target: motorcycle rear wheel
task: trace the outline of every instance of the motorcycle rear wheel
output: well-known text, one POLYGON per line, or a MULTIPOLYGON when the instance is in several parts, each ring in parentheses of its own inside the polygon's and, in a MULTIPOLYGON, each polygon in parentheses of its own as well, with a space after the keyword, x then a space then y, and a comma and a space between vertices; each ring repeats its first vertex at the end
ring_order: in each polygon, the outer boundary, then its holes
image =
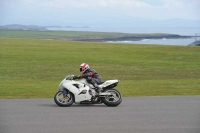
POLYGON ((113 106, 111 107, 118 106, 122 101, 122 96, 119 91, 118 91, 115 89, 109 89, 103 92, 108 92, 112 94, 113 95, 106 96, 101 98, 103 103, 108 106, 113 106))
POLYGON ((62 91, 58 91, 55 95, 54 98, 54 100, 57 105, 61 107, 67 107, 72 105, 74 101, 74 98, 72 93, 69 93, 65 96, 64 96, 62 91))

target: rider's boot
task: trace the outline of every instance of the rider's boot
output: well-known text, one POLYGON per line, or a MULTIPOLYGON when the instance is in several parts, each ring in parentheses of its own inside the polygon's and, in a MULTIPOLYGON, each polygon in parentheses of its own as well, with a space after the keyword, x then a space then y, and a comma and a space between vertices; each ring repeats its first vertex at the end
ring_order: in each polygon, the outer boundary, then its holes
POLYGON ((96 94, 97 96, 104 90, 102 88, 97 85, 95 87, 96 94))

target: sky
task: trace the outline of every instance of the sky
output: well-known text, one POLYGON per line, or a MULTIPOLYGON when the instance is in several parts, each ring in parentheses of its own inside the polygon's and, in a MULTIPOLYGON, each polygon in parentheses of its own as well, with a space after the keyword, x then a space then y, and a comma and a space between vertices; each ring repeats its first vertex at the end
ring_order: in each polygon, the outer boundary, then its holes
POLYGON ((150 25, 154 26, 158 24, 171 24, 175 25, 177 23, 189 24, 194 25, 192 24, 198 25, 200 21, 200 0, 0 0, 0 25, 15 24, 33 25, 48 26, 103 26, 125 26, 134 25, 138 26, 143 25, 150 25))

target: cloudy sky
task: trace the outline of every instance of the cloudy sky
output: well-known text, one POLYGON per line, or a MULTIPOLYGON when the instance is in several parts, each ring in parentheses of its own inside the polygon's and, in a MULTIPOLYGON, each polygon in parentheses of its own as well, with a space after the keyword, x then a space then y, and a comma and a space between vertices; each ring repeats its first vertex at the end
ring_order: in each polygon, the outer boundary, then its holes
POLYGON ((99 25, 103 24, 108 25, 112 25, 129 24, 135 21, 141 22, 142 21, 147 21, 151 22, 158 21, 166 21, 182 19, 189 22, 194 21, 200 21, 200 0, 0 0, 0 25, 13 24, 24 24, 31 25, 31 24, 44 26, 49 25, 58 25, 62 26, 71 25, 80 25, 84 26, 89 25, 99 25))

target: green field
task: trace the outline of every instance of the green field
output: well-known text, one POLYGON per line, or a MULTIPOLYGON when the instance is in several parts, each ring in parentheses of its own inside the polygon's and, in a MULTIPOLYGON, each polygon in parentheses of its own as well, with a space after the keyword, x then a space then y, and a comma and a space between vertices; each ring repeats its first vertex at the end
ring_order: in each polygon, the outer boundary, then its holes
POLYGON ((72 74, 79 75, 79 66, 82 62, 86 62, 100 74, 103 80, 114 79, 119 79, 120 82, 117 88, 124 96, 145 96, 168 95, 200 95, 200 47, 196 46, 189 47, 185 46, 144 45, 137 45, 115 44, 91 42, 77 42, 73 41, 51 40, 18 39, 1 38, 0 39, 0 98, 52 98, 58 89, 58 85, 63 78, 68 74, 72 74))
POLYGON ((74 37, 78 37, 99 36, 105 37, 109 35, 117 36, 124 35, 121 33, 113 33, 99 32, 93 32, 77 31, 39 31, 19 30, 0 30, 0 37, 3 38, 21 38, 38 39, 70 39, 74 37))

